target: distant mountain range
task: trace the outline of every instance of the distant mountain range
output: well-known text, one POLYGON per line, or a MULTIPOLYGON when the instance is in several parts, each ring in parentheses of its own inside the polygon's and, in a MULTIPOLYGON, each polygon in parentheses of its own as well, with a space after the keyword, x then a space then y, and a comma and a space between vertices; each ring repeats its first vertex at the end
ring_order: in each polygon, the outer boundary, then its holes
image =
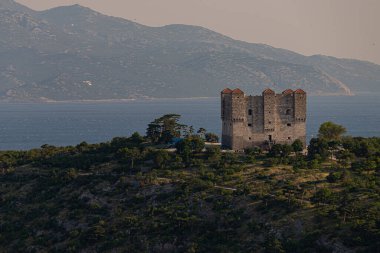
POLYGON ((238 41, 201 27, 185 25, 172 25, 154 28, 135 23, 124 19, 107 16, 78 5, 56 8, 45 11, 34 11, 11 0, 0 0, 0 100, 18 101, 122 99, 152 97, 193 97, 218 96, 221 89, 228 86, 241 88, 248 93, 259 93, 267 86, 279 91, 289 88, 303 88, 311 94, 332 95, 348 95, 361 92, 380 92, 380 66, 369 62, 315 55, 308 57, 287 50, 274 48, 266 45, 249 43, 238 41))

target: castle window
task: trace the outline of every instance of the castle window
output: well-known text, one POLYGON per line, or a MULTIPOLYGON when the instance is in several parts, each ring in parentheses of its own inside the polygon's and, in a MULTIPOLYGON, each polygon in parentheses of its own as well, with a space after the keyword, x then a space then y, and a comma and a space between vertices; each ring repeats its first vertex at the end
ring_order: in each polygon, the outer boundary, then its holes
POLYGON ((249 140, 251 140, 251 137, 249 137, 249 140))
POLYGON ((252 115, 252 109, 249 109, 248 111, 248 115, 252 115))
POLYGON ((269 121, 268 120, 268 124, 271 124, 273 122, 269 121))
POLYGON ((291 123, 288 123, 287 126, 291 126, 291 123))
POLYGON ((288 137, 288 140, 291 140, 291 137, 288 137))
POLYGON ((251 127, 252 127, 252 124, 249 123, 248 126, 251 127))
POLYGON ((286 115, 291 115, 291 109, 287 109, 286 111, 286 115))

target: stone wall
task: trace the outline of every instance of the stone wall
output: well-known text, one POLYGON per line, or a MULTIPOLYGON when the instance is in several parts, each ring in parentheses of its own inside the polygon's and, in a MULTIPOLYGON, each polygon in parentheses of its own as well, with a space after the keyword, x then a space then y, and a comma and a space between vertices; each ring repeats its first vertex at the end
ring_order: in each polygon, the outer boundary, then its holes
POLYGON ((222 145, 226 148, 237 150, 242 150, 249 147, 258 146, 267 148, 276 143, 283 144, 292 144, 296 139, 300 139, 306 148, 306 93, 301 90, 293 91, 287 90, 280 94, 275 94, 272 90, 268 89, 263 92, 262 96, 246 96, 241 90, 237 89, 234 90, 226 89, 221 94, 222 102, 222 145))
POLYGON ((231 111, 232 105, 232 96, 230 96, 230 94, 222 92, 221 97, 221 108, 222 128, 222 146, 227 147, 232 147, 232 109, 231 111))

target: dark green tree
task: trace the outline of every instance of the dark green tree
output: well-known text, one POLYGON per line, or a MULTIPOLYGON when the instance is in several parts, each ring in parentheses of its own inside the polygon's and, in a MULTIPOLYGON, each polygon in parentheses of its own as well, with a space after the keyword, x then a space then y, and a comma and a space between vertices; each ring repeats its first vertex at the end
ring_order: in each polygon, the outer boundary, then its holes
POLYGON ((121 159, 125 161, 130 162, 131 169, 135 168, 134 167, 134 164, 136 160, 140 158, 141 154, 140 150, 138 148, 134 148, 130 149, 128 148, 124 148, 120 150, 119 150, 118 154, 121 159))
POLYGON ((0 168, 2 169, 2 173, 5 174, 8 169, 12 168, 17 162, 15 158, 11 155, 6 153, 0 155, 0 168))
POLYGON ((321 125, 319 129, 318 137, 321 139, 327 140, 328 142, 332 141, 336 141, 340 140, 342 135, 346 133, 346 128, 345 128, 342 126, 329 121, 322 124, 321 125))
POLYGON ((188 137, 180 141, 176 144, 177 152, 180 154, 182 154, 187 150, 191 151, 189 152, 194 152, 198 153, 202 151, 204 149, 205 145, 204 141, 198 136, 194 136, 188 137))
POLYGON ((187 138, 182 140, 176 144, 177 153, 182 156, 183 161, 187 164, 191 163, 190 162, 192 152, 191 141, 187 138))
POLYGON ((192 126, 185 126, 184 129, 184 137, 187 138, 191 136, 193 136, 194 132, 194 127, 192 126))
POLYGON ((292 146, 294 152, 298 153, 303 151, 303 147, 304 149, 302 141, 298 139, 297 139, 292 143, 291 147, 292 146))
POLYGON ((274 157, 286 157, 290 155, 290 154, 293 150, 292 146, 291 146, 287 144, 274 144, 270 150, 269 152, 269 156, 274 157))
POLYGON ((168 114, 156 119, 149 124, 146 132, 147 138, 151 140, 153 143, 160 144, 169 143, 174 138, 180 137, 183 130, 186 129, 186 126, 182 124, 179 124, 179 120, 181 116, 177 114, 168 114))
POLYGON ((190 164, 193 153, 198 153, 202 151, 204 149, 205 145, 204 141, 198 136, 195 135, 184 139, 180 141, 176 144, 177 153, 181 155, 183 160, 186 164, 190 164))
POLYGON ((214 143, 218 143, 219 141, 219 136, 213 133, 206 133, 205 136, 205 140, 208 142, 214 143))
POLYGON ((156 152, 154 158, 154 162, 155 166, 156 166, 162 169, 163 168, 165 168, 166 164, 170 161, 171 157, 169 153, 167 151, 163 150, 160 150, 156 152))
POLYGON ((219 146, 208 146, 210 147, 206 147, 206 153, 210 162, 219 162, 221 159, 221 150, 219 146))
POLYGON ((144 137, 139 134, 138 132, 134 132, 129 139, 131 143, 138 145, 142 143, 143 141, 144 143, 144 137))
POLYGON ((308 155, 309 159, 314 159, 319 158, 322 160, 324 160, 328 158, 329 154, 329 146, 327 141, 323 139, 316 138, 312 138, 308 147, 308 155))

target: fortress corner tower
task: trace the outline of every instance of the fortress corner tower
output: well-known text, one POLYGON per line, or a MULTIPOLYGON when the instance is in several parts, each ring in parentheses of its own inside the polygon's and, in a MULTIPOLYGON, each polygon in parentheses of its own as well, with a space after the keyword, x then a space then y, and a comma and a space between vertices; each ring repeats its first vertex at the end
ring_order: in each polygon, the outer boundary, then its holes
POLYGON ((239 89, 232 90, 226 87, 221 93, 221 108, 222 130, 222 147, 238 151, 257 146, 266 149, 270 148, 274 144, 291 144, 297 139, 301 140, 305 148, 306 146, 306 92, 300 89, 294 91, 289 89, 277 95, 273 90, 269 89, 264 90, 261 96, 247 96, 239 89))

